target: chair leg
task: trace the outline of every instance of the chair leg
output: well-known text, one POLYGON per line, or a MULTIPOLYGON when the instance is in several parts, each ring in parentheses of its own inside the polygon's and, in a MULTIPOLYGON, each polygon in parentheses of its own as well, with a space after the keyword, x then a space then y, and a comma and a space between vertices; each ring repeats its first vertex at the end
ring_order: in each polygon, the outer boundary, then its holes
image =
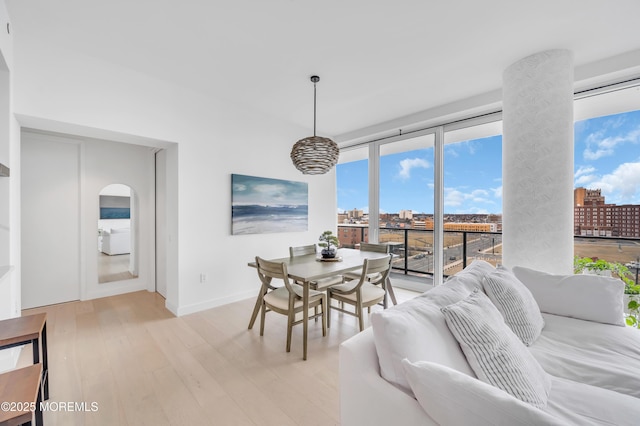
POLYGON ((326 316, 327 328, 330 328, 331 314, 331 299, 329 296, 329 290, 327 290, 327 305, 326 303, 327 309, 326 316))
POLYGON ((286 352, 290 352, 291 347, 292 331, 295 313, 291 312, 290 310, 288 314, 287 327, 287 335, 286 352))
POLYGON ((359 324, 360 331, 363 331, 364 329, 363 318, 363 308, 361 304, 359 304, 356 308, 359 324))
POLYGON ((266 306, 264 302, 262 302, 261 311, 261 315, 260 332, 260 336, 263 336, 264 334, 264 327, 266 310, 266 306))

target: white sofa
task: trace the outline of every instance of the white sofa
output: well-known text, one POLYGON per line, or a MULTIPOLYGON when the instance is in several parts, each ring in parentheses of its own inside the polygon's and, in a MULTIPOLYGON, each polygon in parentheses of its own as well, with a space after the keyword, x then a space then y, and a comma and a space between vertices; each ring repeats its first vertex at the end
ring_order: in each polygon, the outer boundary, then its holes
POLYGON ((339 365, 341 425, 363 425, 506 424, 595 424, 640 425, 640 331, 623 325, 622 290, 617 280, 601 277, 557 276, 515 267, 513 273, 535 298, 545 324, 541 332, 528 347, 517 341, 540 365, 548 382, 546 406, 537 408, 523 402, 504 391, 480 381, 448 326, 441 308, 469 298, 475 287, 484 292, 485 277, 496 270, 487 262, 476 261, 443 284, 409 301, 372 315, 372 326, 341 344, 339 365), (577 293, 575 285, 581 286, 577 293))
POLYGON ((102 231, 102 238, 101 251, 108 255, 130 254, 131 237, 130 228, 112 228, 112 229, 102 231))

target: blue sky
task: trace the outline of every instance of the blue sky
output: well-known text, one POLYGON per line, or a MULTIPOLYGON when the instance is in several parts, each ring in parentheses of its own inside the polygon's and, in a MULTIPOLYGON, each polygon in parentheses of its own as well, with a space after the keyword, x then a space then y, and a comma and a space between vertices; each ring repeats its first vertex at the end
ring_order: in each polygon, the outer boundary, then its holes
MULTIPOLYGON (((582 121, 575 124, 575 185, 592 189, 601 188, 607 203, 624 204, 640 204, 640 111, 625 113, 582 121)), ((502 213, 501 135, 487 138, 445 145, 445 170, 444 195, 445 213, 502 213)), ((380 212, 395 213, 401 210, 412 210, 417 213, 433 213, 433 149, 429 148, 384 156, 381 158, 380 175, 380 212)), ((357 208, 368 212, 367 160, 337 165, 337 202, 339 211, 357 208)))

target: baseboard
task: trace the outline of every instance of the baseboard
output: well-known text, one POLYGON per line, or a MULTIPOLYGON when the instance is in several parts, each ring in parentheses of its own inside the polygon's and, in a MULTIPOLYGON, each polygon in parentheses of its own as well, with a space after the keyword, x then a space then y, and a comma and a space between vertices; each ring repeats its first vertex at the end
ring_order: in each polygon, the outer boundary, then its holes
POLYGON ((176 316, 178 316, 178 306, 168 300, 166 300, 165 303, 165 308, 170 311, 170 312, 176 316))
POLYGON ((247 292, 238 293, 225 297, 192 304, 183 306, 173 307, 166 306, 169 310, 178 316, 181 316, 190 314, 213 308, 257 296, 255 290, 245 291, 247 292), (176 308, 175 310, 171 308, 176 308))

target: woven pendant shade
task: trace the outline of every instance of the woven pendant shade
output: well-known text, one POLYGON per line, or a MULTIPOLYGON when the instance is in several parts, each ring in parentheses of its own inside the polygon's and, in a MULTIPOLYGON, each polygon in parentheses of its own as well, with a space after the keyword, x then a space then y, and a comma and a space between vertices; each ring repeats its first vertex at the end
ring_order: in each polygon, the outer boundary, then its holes
POLYGON ((290 155, 293 162, 294 166, 304 174, 324 174, 337 164, 339 155, 339 149, 336 143, 328 138, 316 136, 311 136, 300 140, 294 144, 290 155))
POLYGON ((339 156, 339 150, 338 146, 335 142, 328 138, 316 136, 316 84, 319 80, 319 76, 312 76, 311 80, 314 84, 314 135, 302 139, 296 142, 293 147, 290 156, 295 167, 304 174, 314 175, 326 173, 337 164, 339 156))

